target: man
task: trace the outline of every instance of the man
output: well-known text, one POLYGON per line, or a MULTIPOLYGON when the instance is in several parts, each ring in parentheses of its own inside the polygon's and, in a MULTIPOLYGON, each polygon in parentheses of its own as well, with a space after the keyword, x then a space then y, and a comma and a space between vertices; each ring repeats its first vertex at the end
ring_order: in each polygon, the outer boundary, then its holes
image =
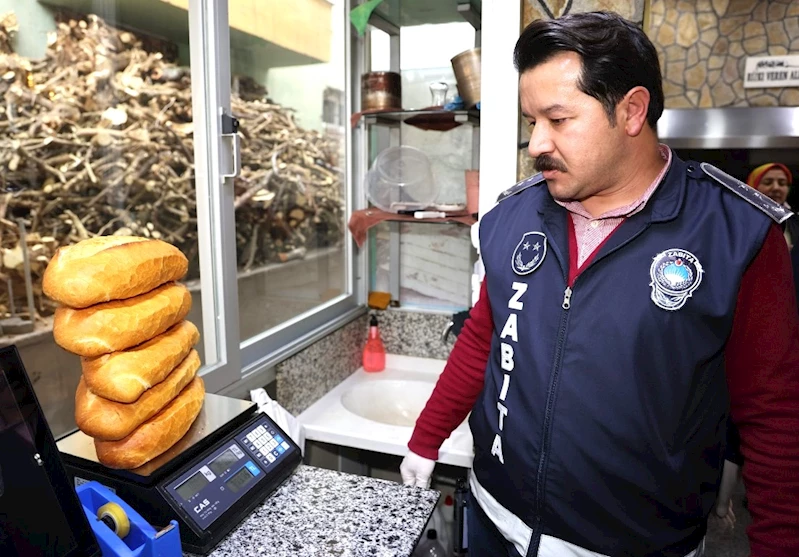
POLYGON ((417 424, 400 470, 406 484, 427 485, 442 442, 468 414, 475 445, 468 530, 471 556, 699 557, 719 484, 728 408, 740 431, 752 520, 749 532, 753 557, 796 557, 799 551, 799 327, 790 264, 778 223, 787 212, 764 196, 713 167, 679 160, 656 136, 656 123, 664 107, 660 70, 655 48, 640 29, 614 14, 592 13, 533 23, 524 30, 514 49, 523 113, 531 128, 529 151, 541 173, 508 190, 480 222, 480 244, 486 275, 479 299, 417 424))

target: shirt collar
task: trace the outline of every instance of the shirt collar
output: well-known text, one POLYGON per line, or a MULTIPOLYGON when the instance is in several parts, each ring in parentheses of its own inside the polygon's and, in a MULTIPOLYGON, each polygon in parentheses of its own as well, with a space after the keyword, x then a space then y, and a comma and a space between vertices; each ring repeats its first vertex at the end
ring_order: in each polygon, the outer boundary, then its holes
POLYGON ((658 147, 660 155, 666 163, 661 171, 654 180, 638 199, 629 204, 606 212, 597 217, 593 217, 583 206, 581 202, 577 201, 564 202, 557 200, 554 201, 570 212, 589 219, 601 219, 629 217, 641 211, 659 186, 670 167, 672 160, 672 150, 666 145, 661 143, 658 147))

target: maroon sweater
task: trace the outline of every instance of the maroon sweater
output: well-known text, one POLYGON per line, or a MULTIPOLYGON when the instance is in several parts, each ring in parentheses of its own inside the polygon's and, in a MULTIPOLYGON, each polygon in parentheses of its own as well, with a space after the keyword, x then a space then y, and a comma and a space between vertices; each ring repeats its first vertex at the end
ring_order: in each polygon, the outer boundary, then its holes
MULTIPOLYGON (((748 531, 752 557, 799 557, 799 323, 790 258, 782 233, 776 224, 770 230, 761 249, 742 278, 732 330, 726 349, 727 381, 731 399, 731 415, 740 432, 742 453, 745 460, 743 472, 752 520, 748 531)), ((410 450, 426 458, 437 459, 440 445, 471 411, 482 388, 494 329, 485 281, 478 301, 472 309, 431 397, 419 418, 408 446, 410 450)))

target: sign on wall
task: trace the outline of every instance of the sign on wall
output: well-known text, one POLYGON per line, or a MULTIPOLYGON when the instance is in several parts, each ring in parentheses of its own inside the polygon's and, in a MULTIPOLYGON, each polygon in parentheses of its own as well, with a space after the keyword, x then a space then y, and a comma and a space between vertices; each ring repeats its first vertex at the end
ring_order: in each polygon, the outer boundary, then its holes
POLYGON ((744 88, 766 88, 777 87, 782 88, 799 86, 799 55, 783 55, 779 56, 746 57, 744 80, 744 88))

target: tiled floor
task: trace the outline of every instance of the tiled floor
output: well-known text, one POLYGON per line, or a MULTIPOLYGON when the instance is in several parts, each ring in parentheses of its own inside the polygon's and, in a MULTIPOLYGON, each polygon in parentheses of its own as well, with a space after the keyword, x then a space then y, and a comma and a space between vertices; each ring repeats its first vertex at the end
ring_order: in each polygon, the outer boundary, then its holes
POLYGON ((747 557, 749 553, 749 546, 746 534, 746 529, 750 522, 750 516, 742 504, 744 489, 742 483, 737 490, 733 498, 734 511, 736 518, 736 525, 732 531, 722 529, 718 521, 711 519, 708 532, 705 557, 747 557))

